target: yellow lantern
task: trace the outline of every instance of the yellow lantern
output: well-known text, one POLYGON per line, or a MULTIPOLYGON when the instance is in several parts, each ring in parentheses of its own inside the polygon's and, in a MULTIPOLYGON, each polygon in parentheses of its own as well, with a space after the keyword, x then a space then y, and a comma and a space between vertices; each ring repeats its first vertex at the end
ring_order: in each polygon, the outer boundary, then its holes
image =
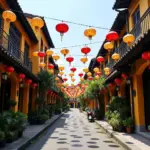
POLYGON ((72 86, 74 86, 73 82, 71 85, 72 86))
POLYGON ((54 74, 54 70, 52 68, 51 70, 50 68, 49 73, 54 74))
POLYGON ((81 62, 85 64, 88 60, 88 58, 86 57, 84 57, 80 59, 81 62))
POLYGON ((88 68, 84 68, 83 70, 86 74, 89 70, 88 68))
POLYGON ((64 56, 64 57, 68 54, 69 54, 70 51, 67 49, 62 49, 61 52, 64 56))
POLYGON ((52 56, 54 52, 51 50, 47 50, 46 52, 47 56, 52 56))
POLYGON ((10 22, 15 22, 16 21, 16 17, 15 13, 11 12, 13 11, 6 10, 8 11, 4 11, 2 15, 2 16, 4 20, 8 20, 10 22))
POLYGON ((73 82, 76 80, 73 78, 70 80, 73 82))
POLYGON ((60 71, 62 71, 66 68, 64 66, 60 66, 58 67, 60 71))
POLYGON ((104 44, 104 48, 109 52, 114 49, 114 45, 113 42, 107 42, 104 44))
POLYGON ((104 69, 105 75, 109 75, 110 73, 110 68, 109 67, 105 67, 104 69))
POLYGON ((118 61, 120 58, 120 54, 116 53, 115 52, 112 56, 112 58, 114 61, 118 61))
POLYGON ((45 67, 47 65, 43 62, 42 62, 38 65, 41 67, 45 67))
POLYGON ((85 79, 81 78, 80 77, 80 81, 83 81, 85 79))
POLYGON ((95 78, 96 79, 98 80, 100 77, 99 75, 96 75, 95 78))
POLYGON ((131 34, 128 34, 124 36, 123 39, 124 42, 127 43, 128 46, 132 46, 131 45, 135 40, 135 36, 131 34))
POLYGON ((35 28, 40 29, 44 26, 44 22, 43 19, 42 19, 39 17, 34 17, 31 21, 31 23, 35 28))
POLYGON ((96 73, 100 71, 99 68, 95 67, 97 68, 94 68, 94 72, 96 73))
POLYGON ((87 74, 88 77, 92 76, 92 74, 93 73, 89 72, 87 74))
POLYGON ((59 60, 60 58, 60 56, 56 54, 55 54, 52 56, 55 61, 59 60))
POLYGON ((84 35, 90 39, 88 40, 92 40, 92 39, 96 34, 96 30, 92 28, 88 28, 90 29, 86 29, 84 32, 84 35))
POLYGON ((60 74, 61 76, 65 73, 61 71, 61 72, 58 73, 60 74))
POLYGON ((32 56, 37 57, 38 56, 38 52, 36 52, 38 51, 34 52, 33 51, 32 56))
POLYGON ((72 78, 74 75, 74 73, 70 73, 69 76, 72 78))
POLYGON ((59 77, 55 77, 55 81, 59 81, 59 77))

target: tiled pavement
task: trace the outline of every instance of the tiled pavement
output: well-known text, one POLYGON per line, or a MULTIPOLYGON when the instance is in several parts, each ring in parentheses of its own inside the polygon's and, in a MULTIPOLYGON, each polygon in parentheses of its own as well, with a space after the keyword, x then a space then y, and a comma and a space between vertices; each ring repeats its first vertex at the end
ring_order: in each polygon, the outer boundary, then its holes
POLYGON ((99 127, 99 126, 94 123, 89 123, 85 115, 81 113, 76 109, 72 109, 71 111, 65 114, 47 130, 39 139, 29 146, 26 150, 60 150, 79 150, 77 149, 84 150, 89 150, 93 149, 102 150, 122 150, 124 149, 111 138, 106 135, 99 127))

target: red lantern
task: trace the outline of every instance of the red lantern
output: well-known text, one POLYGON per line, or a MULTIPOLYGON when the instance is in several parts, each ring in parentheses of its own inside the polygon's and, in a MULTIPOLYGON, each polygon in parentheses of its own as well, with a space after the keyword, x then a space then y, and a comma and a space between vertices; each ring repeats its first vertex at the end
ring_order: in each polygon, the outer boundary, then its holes
POLYGON ((69 63, 71 66, 71 62, 75 61, 74 60, 74 58, 70 56, 71 57, 67 57, 66 59, 69 63))
POLYGON ((34 83, 32 85, 33 88, 37 87, 37 85, 38 84, 34 83))
POLYGON ((69 79, 66 78, 64 78, 63 81, 65 82, 69 79))
POLYGON ((105 61, 104 57, 100 56, 99 57, 98 56, 96 60, 98 61, 96 62, 103 63, 105 61))
POLYGON ((118 33, 114 31, 110 31, 112 32, 109 32, 106 36, 107 41, 114 41, 118 39, 119 37, 118 33))
POLYGON ((48 64, 48 68, 50 69, 54 69, 54 65, 52 64, 48 64))
POLYGON ((102 74, 102 72, 97 72, 96 75, 101 76, 102 74))
POLYGON ((143 52, 142 55, 142 59, 147 60, 145 61, 150 61, 150 52, 148 50, 147 52, 143 52))
POLYGON ((18 75, 19 80, 20 79, 24 79, 25 78, 25 74, 21 73, 18 75))
POLYGON ((46 53, 44 52, 38 52, 38 56, 41 58, 45 57, 46 55, 46 53))
POLYGON ((109 87, 113 87, 113 84, 111 83, 109 83, 109 87))
POLYGON ((81 49, 81 52, 85 54, 86 55, 92 50, 88 47, 85 47, 81 49))
POLYGON ((69 30, 69 26, 67 24, 63 23, 60 23, 56 25, 56 30, 60 33, 61 39, 61 41, 64 34, 65 33, 69 30))
POLYGON ((89 81, 93 80, 93 77, 89 77, 88 80, 91 80, 89 81))
POLYGON ((7 66, 6 68, 5 66, 5 70, 7 73, 11 73, 14 72, 14 68, 11 66, 7 66))
POLYGON ((118 78, 117 78, 114 80, 117 85, 119 86, 121 84, 121 80, 118 78))
POLYGON ((76 72, 74 71, 78 70, 74 67, 70 69, 72 72, 76 72))
POLYGON ((127 77, 128 76, 124 73, 121 74, 122 78, 126 79, 127 77))
POLYGON ((26 82, 28 85, 32 83, 32 80, 31 79, 27 79, 26 82))
POLYGON ((81 77, 83 76, 83 73, 80 73, 78 74, 80 78, 81 77))

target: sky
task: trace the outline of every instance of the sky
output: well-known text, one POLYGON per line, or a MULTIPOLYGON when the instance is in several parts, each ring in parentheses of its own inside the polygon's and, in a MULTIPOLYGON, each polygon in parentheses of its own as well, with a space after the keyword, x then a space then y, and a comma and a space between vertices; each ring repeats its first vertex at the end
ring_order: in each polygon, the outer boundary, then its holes
POLYGON ((55 18, 57 19, 69 21, 77 23, 84 24, 91 26, 107 28, 110 29, 114 21, 117 14, 112 8, 114 4, 115 0, 18 0, 24 12, 42 16, 44 16, 47 24, 48 29, 55 47, 56 48, 60 48, 60 49, 54 49, 54 53, 55 53, 61 56, 61 59, 57 62, 59 66, 60 65, 64 65, 65 67, 65 71, 64 71, 67 76, 68 80, 68 83, 71 84, 71 81, 69 76, 67 75, 71 72, 70 69, 71 67, 75 67, 78 69, 75 73, 75 77, 73 77, 77 80, 73 83, 77 84, 80 81, 78 76, 79 72, 82 72, 83 68, 88 67, 90 62, 92 58, 96 57, 97 54, 106 35, 109 31, 110 30, 98 29, 100 28, 95 28, 97 32, 96 36, 92 39, 92 42, 99 42, 95 44, 88 45, 91 49, 91 51, 88 56, 89 60, 85 65, 81 63, 80 58, 84 56, 81 52, 81 48, 83 48, 85 43, 86 44, 90 43, 89 39, 88 38, 84 36, 84 31, 88 27, 73 24, 67 23, 69 27, 69 31, 64 35, 62 43, 61 41, 60 34, 56 31, 55 27, 60 22, 47 18, 55 18), (71 46, 75 46, 73 45, 84 45, 82 46, 71 48, 69 48, 70 52, 69 56, 73 56, 74 57, 74 61, 70 67, 69 64, 64 58, 61 53, 60 53, 61 48, 71 46))

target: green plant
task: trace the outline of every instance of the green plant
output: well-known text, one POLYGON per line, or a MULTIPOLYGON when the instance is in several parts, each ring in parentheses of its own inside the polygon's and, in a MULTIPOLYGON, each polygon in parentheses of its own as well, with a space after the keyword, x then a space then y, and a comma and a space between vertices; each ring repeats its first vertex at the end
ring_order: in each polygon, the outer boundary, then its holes
POLYGON ((127 118, 127 119, 123 121, 123 125, 126 127, 131 127, 129 128, 133 127, 134 123, 133 125, 133 121, 132 117, 131 117, 127 118))
POLYGON ((44 114, 43 114, 39 116, 38 124, 44 124, 49 118, 49 116, 44 114))
POLYGON ((0 131, 0 141, 6 140, 5 139, 5 133, 2 131, 0 131))
POLYGON ((6 134, 6 140, 9 144, 10 143, 16 140, 18 136, 18 132, 16 131, 8 131, 4 134, 6 134))

